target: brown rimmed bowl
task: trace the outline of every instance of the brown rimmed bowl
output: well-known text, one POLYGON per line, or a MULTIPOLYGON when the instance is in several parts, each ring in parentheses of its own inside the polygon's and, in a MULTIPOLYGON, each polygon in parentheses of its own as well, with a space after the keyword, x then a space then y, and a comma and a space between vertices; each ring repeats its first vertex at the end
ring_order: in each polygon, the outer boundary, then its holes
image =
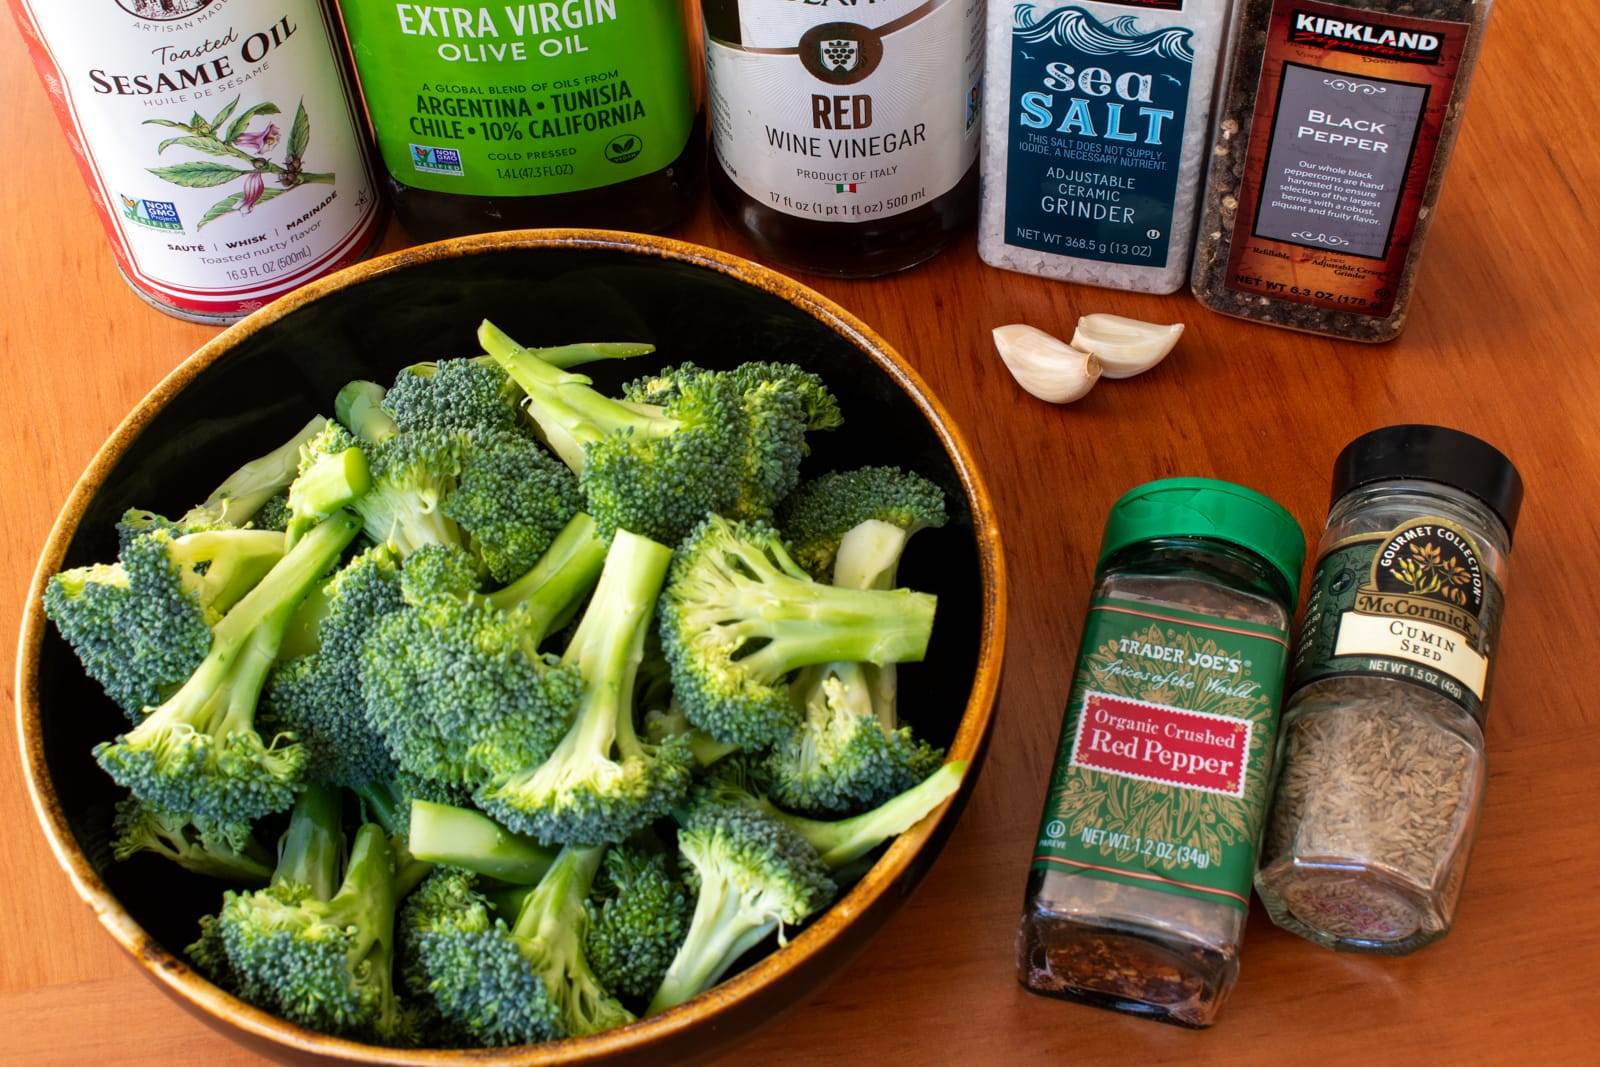
POLYGON ((769 1021, 849 962, 914 889, 943 846, 975 781, 991 728, 1004 647, 1005 581, 995 513, 966 443, 915 371, 872 330, 826 298, 780 274, 715 250, 675 241, 606 231, 547 230, 490 234, 421 246, 363 263, 295 292, 228 329, 181 364, 141 402, 105 443, 77 484, 48 537, 31 588, 20 639, 16 690, 21 749, 32 799, 52 848, 79 894, 152 979, 196 1017, 265 1054, 288 1060, 413 1064, 663 1063, 705 1057, 769 1021), (181 955, 201 915, 215 912, 222 886, 147 855, 113 864, 108 849, 116 789, 91 759, 90 746, 124 728, 122 714, 88 681, 39 608, 44 581, 59 569, 115 557, 114 521, 129 506, 178 514, 266 443, 285 439, 353 377, 386 381, 409 362, 476 353, 474 329, 486 316, 528 345, 583 339, 653 341, 658 358, 585 368, 605 388, 668 360, 721 368, 751 359, 787 359, 822 374, 840 398, 846 427, 814 438, 807 473, 873 463, 902 465, 943 484, 953 522, 918 535, 900 571, 904 584, 939 595, 938 618, 927 660, 901 672, 904 714, 921 735, 972 763, 959 793, 888 847, 862 879, 779 948, 687 1004, 624 1028, 581 1039, 503 1050, 394 1050, 332 1038, 288 1024, 225 993, 191 970, 181 955))

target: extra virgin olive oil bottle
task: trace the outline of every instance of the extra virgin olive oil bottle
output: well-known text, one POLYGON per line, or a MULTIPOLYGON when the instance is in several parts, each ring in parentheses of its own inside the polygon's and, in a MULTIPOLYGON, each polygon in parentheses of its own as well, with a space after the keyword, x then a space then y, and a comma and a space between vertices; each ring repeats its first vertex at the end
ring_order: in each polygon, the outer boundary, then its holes
POLYGON ((387 174, 398 218, 413 235, 425 239, 519 227, 584 226, 655 232, 674 226, 692 208, 704 170, 704 131, 690 55, 687 0, 565 0, 559 3, 396 4, 391 0, 337 0, 366 108, 387 174))
POLYGON ((797 269, 839 276, 872 276, 906 268, 935 256, 963 230, 976 214, 984 3, 980 0, 886 0, 846 4, 795 3, 790 0, 703 0, 713 152, 711 190, 724 215, 768 258, 797 269))

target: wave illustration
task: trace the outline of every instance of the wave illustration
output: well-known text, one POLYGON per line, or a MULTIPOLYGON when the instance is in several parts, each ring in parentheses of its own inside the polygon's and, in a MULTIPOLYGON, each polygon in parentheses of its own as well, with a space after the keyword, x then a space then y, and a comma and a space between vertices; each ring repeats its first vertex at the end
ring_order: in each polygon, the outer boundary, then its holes
POLYGON ((1182 27, 1169 27, 1146 33, 1139 32, 1136 15, 1120 16, 1103 24, 1082 8, 1073 7, 1054 10, 1041 18, 1036 18, 1033 5, 1019 3, 1014 10, 1013 40, 1031 43, 1047 42, 1073 48, 1087 55, 1102 56, 1117 55, 1152 56, 1193 63, 1192 30, 1182 27))

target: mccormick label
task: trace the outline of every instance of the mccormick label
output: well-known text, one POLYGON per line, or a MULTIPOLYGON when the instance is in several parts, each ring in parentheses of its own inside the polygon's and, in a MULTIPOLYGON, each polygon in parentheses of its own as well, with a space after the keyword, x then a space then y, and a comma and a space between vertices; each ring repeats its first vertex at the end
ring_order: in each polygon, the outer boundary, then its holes
POLYGON ((1421 516, 1381 535, 1359 537, 1337 544, 1318 561, 1295 662, 1294 689, 1328 677, 1366 676, 1404 679, 1440 693, 1481 721, 1492 662, 1491 634, 1495 633, 1502 601, 1499 586, 1485 570, 1477 542, 1464 529, 1442 518, 1421 516))
POLYGON ((1241 188, 1228 271, 1231 289, 1382 318, 1394 310, 1400 278, 1412 245, 1421 206, 1468 35, 1468 25, 1356 9, 1315 0, 1277 0, 1270 21, 1244 182, 1241 188))
POLYGON ((338 0, 363 94, 385 165, 393 179, 405 186, 437 192, 485 196, 527 196, 566 193, 608 186, 664 169, 683 153, 691 135, 696 111, 683 10, 669 0, 566 0, 562 2, 431 5, 378 0, 338 0))
POLYGON ((1091 605, 1032 868, 1067 872, 1246 908, 1264 816, 1288 646, 1285 630, 1108 597, 1091 605))
POLYGON ((13 0, 14 12, 97 205, 124 275, 146 299, 186 317, 215 322, 237 318, 303 283, 360 259, 376 234, 381 215, 357 117, 343 81, 331 27, 318 0, 13 0))
POLYGON ((1039 13, 1033 4, 1016 4, 1013 16, 1005 241, 1012 246, 1100 261, 1160 268, 1168 264, 1175 201, 1195 62, 1192 30, 1117 11, 1125 6, 1180 11, 1182 3, 1108 1, 1039 13))
POLYGON ((969 0, 886 0, 848 5, 801 4, 786 0, 708 0, 706 6, 706 55, 709 78, 713 145, 723 169, 748 196, 776 211, 820 221, 852 223, 893 216, 921 206, 953 189, 975 162, 980 132, 983 5, 969 0))

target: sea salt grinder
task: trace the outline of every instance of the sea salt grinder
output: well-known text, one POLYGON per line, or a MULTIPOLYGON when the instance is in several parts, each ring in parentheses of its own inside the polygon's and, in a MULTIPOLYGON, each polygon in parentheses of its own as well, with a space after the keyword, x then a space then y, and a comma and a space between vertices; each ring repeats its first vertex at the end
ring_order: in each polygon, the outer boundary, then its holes
POLYGON ((1232 0, 989 0, 979 255, 992 266, 1082 283, 1152 293, 1175 293, 1185 282, 1208 141, 1209 113, 1232 0))

